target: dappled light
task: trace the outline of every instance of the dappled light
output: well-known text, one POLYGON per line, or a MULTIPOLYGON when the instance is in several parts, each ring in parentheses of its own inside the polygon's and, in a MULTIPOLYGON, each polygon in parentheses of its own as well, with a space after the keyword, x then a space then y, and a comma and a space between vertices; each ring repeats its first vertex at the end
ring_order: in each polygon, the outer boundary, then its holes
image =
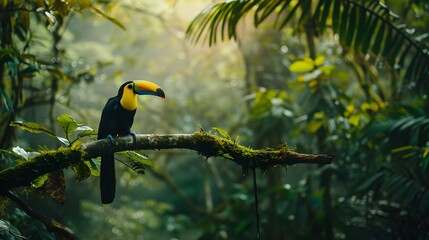
POLYGON ((0 196, 0 239, 268 239, 429 239, 429 32, 429 5, 424 1, 301 0, 297 1, 263 0, 210 1, 206 0, 52 1, 11 1, 0 1, 0 196))

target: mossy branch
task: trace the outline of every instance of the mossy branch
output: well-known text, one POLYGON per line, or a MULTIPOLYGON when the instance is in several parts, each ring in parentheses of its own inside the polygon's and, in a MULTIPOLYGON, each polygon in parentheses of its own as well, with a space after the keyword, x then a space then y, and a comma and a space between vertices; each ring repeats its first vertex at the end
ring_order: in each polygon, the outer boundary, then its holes
POLYGON ((137 134, 137 142, 134 144, 132 136, 128 136, 116 138, 114 145, 106 139, 86 143, 77 149, 66 149, 62 148, 58 150, 45 152, 22 164, 0 171, 0 193, 17 187, 29 185, 34 179, 44 174, 71 166, 88 159, 97 157, 106 151, 112 151, 116 152, 128 150, 150 150, 173 149, 186 149, 193 150, 206 157, 222 157, 246 168, 251 167, 262 169, 267 169, 274 166, 283 165, 290 165, 299 163, 330 164, 335 156, 330 154, 308 154, 298 153, 289 149, 285 146, 281 146, 276 149, 263 149, 257 150, 242 146, 231 140, 226 138, 221 138, 214 135, 203 132, 197 132, 193 134, 137 134))

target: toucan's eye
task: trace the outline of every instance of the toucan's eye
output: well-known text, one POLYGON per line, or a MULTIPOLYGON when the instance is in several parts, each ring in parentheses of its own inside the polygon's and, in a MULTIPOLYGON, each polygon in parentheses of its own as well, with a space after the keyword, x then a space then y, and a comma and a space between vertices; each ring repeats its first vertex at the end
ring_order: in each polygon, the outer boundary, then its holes
POLYGON ((132 84, 131 84, 127 85, 128 90, 129 89, 132 89, 133 88, 132 84))

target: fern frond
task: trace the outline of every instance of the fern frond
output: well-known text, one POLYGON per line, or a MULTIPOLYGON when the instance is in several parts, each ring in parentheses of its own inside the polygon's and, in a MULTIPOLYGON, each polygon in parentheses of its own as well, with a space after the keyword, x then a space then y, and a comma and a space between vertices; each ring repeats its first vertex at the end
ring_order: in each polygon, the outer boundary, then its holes
POLYGON ((340 43, 356 53, 371 54, 385 61, 399 73, 403 73, 404 81, 410 87, 414 87, 423 93, 429 92, 429 56, 428 49, 421 43, 420 37, 399 21, 399 17, 389 10, 387 6, 375 0, 362 1, 352 0, 323 0, 313 1, 316 7, 313 11, 307 0, 292 1, 288 0, 234 0, 225 2, 212 4, 204 10, 192 21, 187 30, 187 36, 192 42, 207 41, 211 45, 217 42, 217 37, 220 33, 221 40, 237 38, 237 24, 248 14, 252 14, 255 27, 267 20, 269 15, 275 15, 274 27, 283 28, 295 17, 299 19, 298 24, 308 16, 314 19, 322 32, 329 28, 340 37, 340 43))

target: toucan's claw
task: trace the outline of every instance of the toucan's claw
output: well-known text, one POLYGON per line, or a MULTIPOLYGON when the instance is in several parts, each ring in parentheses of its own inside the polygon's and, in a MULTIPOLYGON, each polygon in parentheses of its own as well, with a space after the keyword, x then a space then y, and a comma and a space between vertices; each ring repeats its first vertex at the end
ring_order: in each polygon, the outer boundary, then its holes
POLYGON ((107 138, 111 143, 113 146, 115 144, 114 137, 113 139, 112 135, 108 134, 107 138))
POLYGON ((130 134, 133 138, 133 141, 135 145, 137 142, 137 137, 135 132, 130 132, 130 134))

